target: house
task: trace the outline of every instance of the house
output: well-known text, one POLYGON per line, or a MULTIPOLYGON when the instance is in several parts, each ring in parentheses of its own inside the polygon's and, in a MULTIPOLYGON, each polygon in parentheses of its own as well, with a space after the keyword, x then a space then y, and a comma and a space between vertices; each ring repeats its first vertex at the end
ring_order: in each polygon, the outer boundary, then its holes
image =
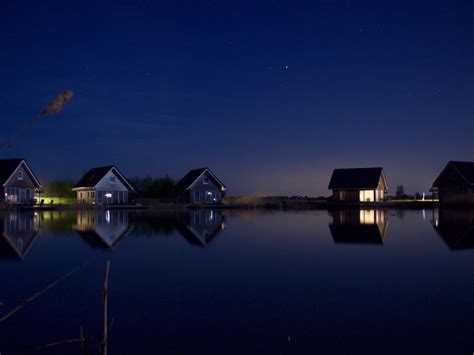
POLYGON ((388 224, 384 210, 369 210, 349 209, 332 212, 333 222, 329 226, 333 239, 336 244, 366 244, 383 245, 388 228, 388 224))
POLYGON ((178 203, 195 204, 216 204, 221 203, 222 198, 228 188, 207 168, 201 168, 189 171, 177 184, 175 188, 177 200, 178 203))
POLYGON ((328 188, 328 189, 333 190, 333 200, 340 202, 379 202, 383 201, 388 188, 385 176, 382 167, 377 167, 373 168, 363 168, 341 169, 334 169, 328 188))
POLYGON ((77 194, 77 199, 78 203, 91 204, 127 204, 132 200, 131 197, 136 193, 133 187, 123 176, 115 166, 107 166, 90 169, 77 183, 73 189, 77 194))
POLYGON ((6 159, 4 160, 0 160, 0 201, 4 201, 8 204, 34 204, 34 193, 40 193, 44 191, 38 179, 33 172, 24 159, 6 159))
POLYGON ((470 162, 450 161, 435 180, 430 191, 438 194, 440 203, 447 204, 474 204, 474 162, 470 162))

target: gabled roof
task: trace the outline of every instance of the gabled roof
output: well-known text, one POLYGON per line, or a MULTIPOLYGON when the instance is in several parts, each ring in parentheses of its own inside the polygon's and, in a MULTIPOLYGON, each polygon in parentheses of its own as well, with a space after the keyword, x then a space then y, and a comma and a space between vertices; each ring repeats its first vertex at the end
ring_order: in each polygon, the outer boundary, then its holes
POLYGON ((433 183, 432 188, 437 188, 439 183, 440 178, 442 177, 445 172, 449 167, 453 167, 468 184, 474 185, 474 162, 449 161, 446 166, 433 183))
POLYGON ((0 162, 0 184, 5 185, 21 164, 24 163, 26 169, 32 180, 36 183, 38 188, 41 188, 41 184, 37 178, 24 159, 2 159, 0 162))
POLYGON ((340 169, 336 169, 334 170, 329 184, 328 189, 374 189, 378 186, 380 178, 382 177, 386 185, 386 183, 382 167, 375 167, 373 168, 362 168, 340 169))
POLYGON ((123 176, 115 166, 111 165, 111 166, 98 167, 90 169, 79 181, 75 184, 74 189, 81 188, 85 188, 89 187, 92 188, 96 186, 104 177, 109 171, 114 170, 115 174, 119 179, 130 191, 134 191, 133 187, 123 176))
POLYGON ((176 185, 175 190, 178 192, 182 192, 186 190, 203 174, 207 171, 208 172, 209 172, 211 178, 215 184, 220 186, 226 190, 226 186, 211 172, 211 170, 206 167, 203 168, 195 169, 189 171, 176 185))

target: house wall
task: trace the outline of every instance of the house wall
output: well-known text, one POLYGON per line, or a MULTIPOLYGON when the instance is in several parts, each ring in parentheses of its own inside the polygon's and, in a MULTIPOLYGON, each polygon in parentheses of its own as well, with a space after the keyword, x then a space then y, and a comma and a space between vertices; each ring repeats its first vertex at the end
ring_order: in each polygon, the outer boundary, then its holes
POLYGON ((201 175, 190 187, 187 194, 186 192, 183 197, 184 197, 185 203, 202 204, 216 204, 221 202, 222 198, 222 192, 219 185, 216 185, 211 178, 209 172, 205 172, 207 173, 201 175), (205 179, 207 178, 208 182, 209 183, 205 184, 205 179))
POLYGON ((440 203, 449 204, 474 204, 474 187, 445 187, 439 190, 439 197, 440 203))
POLYGON ((111 170, 103 177, 95 187, 95 189, 92 188, 79 191, 76 191, 76 195, 78 203, 85 203, 90 204, 94 203, 99 204, 125 204, 129 203, 129 192, 127 187, 122 183, 117 175, 111 170), (106 194, 111 194, 110 198, 106 197, 106 194), (116 181, 111 181, 112 177, 116 181))
POLYGON ((17 169, 11 178, 7 182, 1 192, 2 199, 6 201, 11 204, 30 204, 34 202, 34 190, 37 186, 34 181, 30 176, 25 167, 22 163, 17 169), (21 173, 24 179, 19 179, 19 173, 21 173), (29 198, 27 189, 29 192, 29 198), (4 194, 7 193, 7 196, 4 194))
POLYGON ((383 185, 379 185, 376 190, 333 190, 333 197, 335 201, 346 202, 379 202, 384 200, 385 192, 385 188, 383 185))
POLYGON ((91 204, 96 202, 96 193, 94 189, 88 189, 86 190, 76 191, 76 197, 78 202, 81 203, 91 204))
POLYGON ((359 190, 333 190, 333 196, 335 201, 339 201, 344 202, 342 201, 349 202, 359 202, 360 200, 360 194, 359 190))

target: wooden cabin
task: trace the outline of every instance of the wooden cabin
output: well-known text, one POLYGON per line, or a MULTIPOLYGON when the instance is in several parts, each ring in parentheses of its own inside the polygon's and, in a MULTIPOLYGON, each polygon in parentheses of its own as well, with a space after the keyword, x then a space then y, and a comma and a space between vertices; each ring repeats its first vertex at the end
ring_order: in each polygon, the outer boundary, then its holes
POLYGON ((227 189, 225 185, 215 176, 209 168, 201 168, 189 171, 176 185, 175 190, 178 203, 193 204, 219 204, 227 189))
POLYGON ((474 204, 474 162, 470 162, 450 161, 435 180, 430 191, 438 194, 440 203, 447 204, 474 204))
POLYGON ((132 200, 131 197, 136 193, 133 187, 118 170, 115 166, 106 166, 91 169, 77 182, 73 189, 77 195, 77 202, 84 204, 113 205, 128 204, 132 200))
POLYGON ((43 189, 38 179, 24 159, 7 159, 3 160, 0 160, 0 180, 1 184, 0 189, 0 201, 4 201, 8 204, 19 204, 26 205, 34 203, 35 194, 43 192, 43 189))
POLYGON ((382 167, 376 167, 374 168, 362 168, 340 169, 334 169, 328 188, 333 191, 333 200, 339 202, 379 202, 383 201, 388 188, 385 176, 382 167))

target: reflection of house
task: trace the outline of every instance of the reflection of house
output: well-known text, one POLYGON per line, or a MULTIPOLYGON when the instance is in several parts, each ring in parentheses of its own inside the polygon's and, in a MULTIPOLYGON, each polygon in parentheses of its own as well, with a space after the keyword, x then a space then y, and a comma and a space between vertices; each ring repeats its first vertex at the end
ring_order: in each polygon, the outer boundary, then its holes
POLYGON ((432 222, 433 223, 433 227, 447 245, 452 250, 458 250, 474 248, 474 210, 448 209, 440 209, 435 215, 432 222))
POLYGON ((431 191, 438 192, 440 203, 474 203, 474 162, 466 162, 450 161, 433 183, 431 191))
POLYGON ((24 159, 8 159, 6 160, 0 160, 0 201, 5 201, 9 204, 33 204, 34 200, 34 194, 42 192, 42 186, 24 159))
POLYGON ((98 204, 127 204, 131 200, 130 195, 135 193, 134 189, 128 181, 123 176, 115 166, 107 166, 105 167, 93 168, 86 173, 74 187, 73 189, 77 194, 77 200, 79 203, 98 204))
POLYGON ((129 224, 129 212, 118 210, 93 210, 83 210, 77 212, 76 222, 74 228, 83 238, 90 245, 99 247, 112 248, 125 236, 129 234, 133 228, 133 226, 129 224))
POLYGON ((181 216, 177 226, 178 231, 185 237, 187 241, 194 245, 205 246, 211 242, 225 227, 223 217, 220 211, 206 210, 195 210, 184 214, 181 216))
POLYGON ((201 168, 189 171, 177 184, 175 189, 177 196, 177 201, 180 203, 205 204, 215 204, 220 203, 223 196, 226 190, 226 186, 207 168, 201 168))
POLYGON ((372 244, 383 244, 388 226, 384 210, 364 210, 353 209, 349 210, 343 210, 332 212, 333 220, 329 227, 335 243, 349 243, 372 244))
POLYGON ((29 251, 40 231, 39 224, 39 220, 37 215, 30 211, 26 212, 22 211, 23 212, 10 212, 0 217, 0 230, 1 234, 0 239, 0 257, 8 258, 10 257, 23 259, 29 251))
POLYGON ((387 190, 387 184, 384 173, 382 168, 379 167, 375 168, 336 169, 334 169, 328 188, 328 189, 333 190, 333 197, 334 201, 359 202, 378 202, 384 200, 384 196, 387 190))

